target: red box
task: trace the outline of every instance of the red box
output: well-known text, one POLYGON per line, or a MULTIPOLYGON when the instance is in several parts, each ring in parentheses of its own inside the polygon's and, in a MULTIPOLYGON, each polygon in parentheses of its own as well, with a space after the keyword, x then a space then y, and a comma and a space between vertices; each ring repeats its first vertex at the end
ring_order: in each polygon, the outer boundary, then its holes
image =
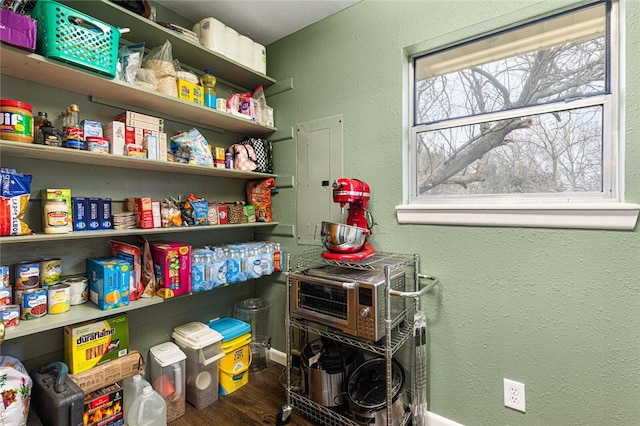
POLYGON ((148 197, 142 198, 134 198, 134 210, 136 214, 137 227, 143 229, 149 229, 154 228, 153 214, 152 205, 152 199, 148 197))
POLYGON ((154 264, 155 273, 158 289, 156 294, 166 299, 190 293, 191 289, 191 246, 178 243, 165 242, 151 244, 151 252, 154 264))
POLYGON ((83 420, 85 426, 101 426, 122 424, 124 418, 123 407, 124 403, 123 396, 123 390, 117 383, 90 393, 84 397, 84 409, 83 420))
POLYGON ((223 224, 228 224, 228 206, 227 206, 223 204, 218 204, 217 209, 218 207, 218 223, 222 225, 223 224))

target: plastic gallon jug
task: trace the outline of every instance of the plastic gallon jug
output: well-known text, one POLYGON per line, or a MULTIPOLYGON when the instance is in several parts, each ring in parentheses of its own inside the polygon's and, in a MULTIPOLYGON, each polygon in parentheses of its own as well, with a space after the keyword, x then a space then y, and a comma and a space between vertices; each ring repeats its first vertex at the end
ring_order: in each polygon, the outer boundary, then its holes
POLYGON ((125 423, 128 422, 129 415, 131 406, 137 397, 141 395, 142 391, 145 386, 150 386, 150 383, 143 379, 140 374, 135 374, 134 376, 124 379, 122 383, 123 391, 123 399, 124 397, 123 410, 125 419, 125 423))
POLYGON ((127 419, 128 426, 167 426, 167 421, 166 404, 161 395, 149 385, 144 386, 140 395, 135 399, 131 405, 127 419))

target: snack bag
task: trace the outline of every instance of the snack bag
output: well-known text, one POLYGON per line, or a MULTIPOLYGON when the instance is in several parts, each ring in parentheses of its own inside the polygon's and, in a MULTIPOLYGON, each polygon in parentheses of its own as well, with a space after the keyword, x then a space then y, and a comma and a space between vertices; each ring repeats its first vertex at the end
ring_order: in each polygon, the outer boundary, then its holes
POLYGON ((32 175, 24 175, 19 173, 14 169, 3 169, 0 169, 1 186, 0 191, 0 236, 19 235, 23 235, 32 234, 32 231, 26 223, 22 220, 26 211, 29 202, 30 194, 30 186, 32 179, 32 175))
POLYGON ((189 164, 208 165, 213 165, 213 157, 210 146, 202 134, 195 128, 171 137, 170 147, 170 151, 179 156, 188 156, 189 160, 188 159, 189 164))
POLYGON ((205 225, 209 225, 209 210, 207 201, 203 198, 197 198, 194 194, 190 194, 184 204, 182 216, 183 216, 183 221, 189 225, 194 226, 205 225))
POLYGON ((141 296, 145 298, 152 297, 155 295, 157 287, 156 283, 154 265, 149 242, 144 238, 141 237, 140 245, 142 246, 142 250, 141 281, 143 288, 141 296))
POLYGON ((256 222, 272 222, 271 201, 271 192, 272 188, 275 188, 275 179, 271 178, 269 178, 256 181, 250 181, 246 183, 247 198, 248 204, 255 206, 256 222))

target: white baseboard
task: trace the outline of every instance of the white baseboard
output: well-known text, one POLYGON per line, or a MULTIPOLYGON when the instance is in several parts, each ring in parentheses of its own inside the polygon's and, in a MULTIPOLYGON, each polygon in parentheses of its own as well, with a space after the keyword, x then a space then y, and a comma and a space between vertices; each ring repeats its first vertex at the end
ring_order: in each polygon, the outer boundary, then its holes
MULTIPOLYGON (((428 426, 465 426, 461 424, 454 421, 441 416, 432 412, 428 412, 427 423, 428 426)), ((270 348, 269 353, 270 360, 280 365, 285 366, 286 364, 286 353, 270 348)))

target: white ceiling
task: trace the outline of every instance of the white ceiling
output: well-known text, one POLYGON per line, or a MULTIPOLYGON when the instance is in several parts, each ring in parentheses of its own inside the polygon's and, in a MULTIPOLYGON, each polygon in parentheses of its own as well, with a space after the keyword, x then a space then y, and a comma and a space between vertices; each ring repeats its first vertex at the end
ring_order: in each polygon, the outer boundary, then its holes
POLYGON ((259 0, 155 0, 160 4, 174 11, 193 22, 199 22, 202 18, 213 17, 242 34, 265 46, 327 17, 356 3, 361 0, 281 0, 275 1, 259 0))

